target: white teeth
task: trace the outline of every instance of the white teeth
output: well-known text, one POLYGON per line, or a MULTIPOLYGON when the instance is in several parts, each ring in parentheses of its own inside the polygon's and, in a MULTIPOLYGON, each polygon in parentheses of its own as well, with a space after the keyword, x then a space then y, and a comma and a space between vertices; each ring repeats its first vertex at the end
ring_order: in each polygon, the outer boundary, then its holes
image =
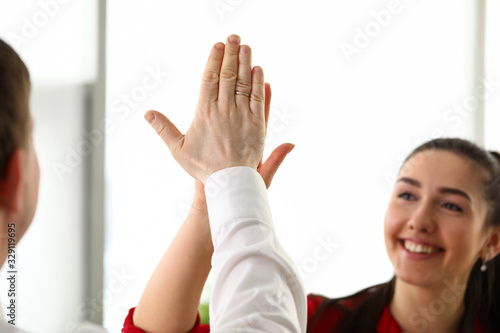
POLYGON ((419 244, 408 240, 404 240, 404 246, 409 252, 416 253, 422 253, 429 254, 438 252, 439 250, 438 248, 431 246, 419 244))

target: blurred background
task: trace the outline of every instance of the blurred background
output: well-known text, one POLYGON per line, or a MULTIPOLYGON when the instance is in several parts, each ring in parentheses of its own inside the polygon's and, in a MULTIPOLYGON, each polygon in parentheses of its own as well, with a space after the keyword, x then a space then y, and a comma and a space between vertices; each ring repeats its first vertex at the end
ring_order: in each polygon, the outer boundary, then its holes
MULTIPOLYGON (((101 323, 112 332, 119 332, 129 309, 136 305, 151 274, 188 213, 194 191, 194 181, 180 168, 142 115, 151 108, 165 113, 182 131, 186 131, 194 114, 203 69, 211 46, 234 32, 253 48, 254 65, 262 66, 274 92, 264 158, 283 141, 297 144, 279 170, 268 193, 278 236, 301 272, 307 291, 331 297, 344 296, 391 278, 393 271, 384 247, 383 224, 385 210, 399 166, 408 153, 419 144, 437 137, 464 137, 491 149, 500 150, 500 45, 500 2, 493 0, 418 0, 307 1, 221 0, 174 1, 88 0, 44 0, 15 2, 0 0, 0 36, 15 48, 29 67, 33 87, 31 103, 35 122, 35 143, 41 167, 39 206, 33 223, 19 247, 18 326, 37 332, 74 332, 81 321, 101 323)), ((206 302, 210 293, 208 284, 202 301, 206 302)), ((0 290, 5 290, 5 280, 1 278, 0 290)), ((0 295, 5 305, 6 292, 0 295)))

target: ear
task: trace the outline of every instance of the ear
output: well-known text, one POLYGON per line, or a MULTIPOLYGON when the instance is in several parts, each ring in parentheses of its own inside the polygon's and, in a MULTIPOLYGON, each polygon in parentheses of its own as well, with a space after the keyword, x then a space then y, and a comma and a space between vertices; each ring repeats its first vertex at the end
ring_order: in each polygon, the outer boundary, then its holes
POLYGON ((488 253, 489 257, 489 261, 490 260, 497 256, 500 252, 500 227, 494 228, 491 234, 490 239, 486 245, 486 249, 485 253, 488 253))
POLYGON ((16 215, 22 210, 23 202, 24 181, 25 175, 24 173, 25 169, 25 154, 24 150, 17 148, 12 154, 7 164, 6 173, 6 178, 0 182, 0 207, 5 210, 8 215, 16 215))

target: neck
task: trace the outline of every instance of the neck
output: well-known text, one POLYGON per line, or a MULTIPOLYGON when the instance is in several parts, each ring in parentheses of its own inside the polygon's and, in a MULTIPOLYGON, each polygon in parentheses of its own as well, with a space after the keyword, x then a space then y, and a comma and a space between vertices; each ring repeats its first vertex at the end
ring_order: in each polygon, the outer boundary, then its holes
POLYGON ((389 306, 391 313, 403 330, 409 333, 417 332, 419 333, 430 332, 455 333, 459 331, 461 320, 465 310, 464 297, 466 284, 461 281, 453 281, 445 280, 441 285, 425 287, 413 285, 396 278, 394 296, 389 306))

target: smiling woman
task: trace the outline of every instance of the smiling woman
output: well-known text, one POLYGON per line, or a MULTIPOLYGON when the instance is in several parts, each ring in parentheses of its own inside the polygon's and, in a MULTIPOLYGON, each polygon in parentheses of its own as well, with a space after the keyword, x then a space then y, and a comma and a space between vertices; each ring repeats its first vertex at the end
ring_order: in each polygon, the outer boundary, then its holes
POLYGON ((366 289, 352 296, 339 299, 324 300, 310 320, 308 332, 448 332, 500 332, 500 321, 495 317, 499 312, 498 304, 499 290, 497 274, 500 270, 500 156, 494 152, 488 152, 468 141, 456 138, 431 140, 416 148, 405 160, 400 170, 385 216, 385 238, 386 248, 396 274, 388 283, 366 289))

